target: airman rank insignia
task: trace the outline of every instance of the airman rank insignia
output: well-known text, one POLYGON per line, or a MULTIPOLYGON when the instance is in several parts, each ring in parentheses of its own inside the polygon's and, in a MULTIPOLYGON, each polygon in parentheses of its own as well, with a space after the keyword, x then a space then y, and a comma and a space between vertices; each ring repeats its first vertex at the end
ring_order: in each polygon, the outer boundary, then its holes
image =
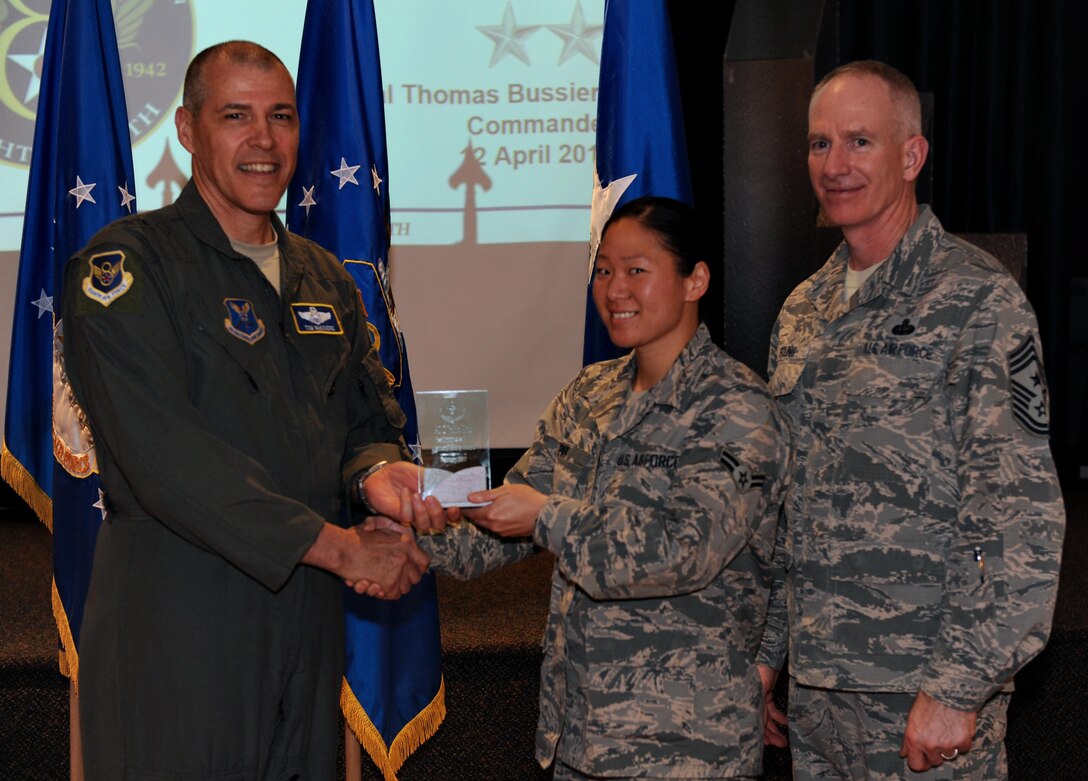
POLYGON ((739 491, 744 492, 754 488, 758 489, 762 488, 766 481, 766 475, 753 473, 747 465, 741 463, 739 459, 727 450, 723 450, 719 461, 731 471, 731 475, 739 491))
POLYGON ((256 317, 251 301, 246 299, 224 298, 224 303, 229 317, 223 322, 228 333, 237 338, 251 345, 259 341, 265 334, 265 327, 263 321, 256 317))
POLYGON ((344 332, 334 307, 328 304, 299 302, 290 304, 296 331, 301 334, 315 334, 338 335, 344 332))
POLYGON ((1037 436, 1044 437, 1049 433, 1047 406, 1047 390, 1044 373, 1035 348, 1034 339, 1029 335, 1024 341, 1009 353, 1008 357, 1012 402, 1012 413, 1015 420, 1028 432, 1037 436))
POLYGON ((107 307, 132 289, 134 275, 124 270, 125 254, 118 250, 93 255, 88 261, 90 269, 89 275, 83 279, 82 289, 86 297, 107 307))

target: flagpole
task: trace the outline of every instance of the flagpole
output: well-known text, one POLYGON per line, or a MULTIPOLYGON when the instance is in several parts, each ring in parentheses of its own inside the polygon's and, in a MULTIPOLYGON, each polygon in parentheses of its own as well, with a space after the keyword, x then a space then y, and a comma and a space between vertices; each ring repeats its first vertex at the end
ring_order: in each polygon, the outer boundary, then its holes
POLYGON ((70 730, 70 741, 69 745, 70 755, 70 781, 83 781, 82 745, 81 732, 79 724, 79 700, 77 688, 74 680, 70 679, 69 684, 69 694, 70 716, 69 722, 70 730))
MULTIPOLYGON (((404 335, 401 331, 389 282, 390 212, 383 87, 373 0, 308 0, 304 24, 297 83, 301 146, 295 175, 287 191, 289 229, 324 246, 341 260, 360 291, 373 344, 380 354, 390 388, 405 413, 404 438, 409 446, 417 442, 414 400, 404 335)), ((445 716, 435 576, 429 573, 407 594, 393 604, 348 592, 345 596, 345 672, 340 705, 354 739, 346 739, 346 754, 353 755, 355 738, 389 781, 415 749, 435 732, 445 716)))

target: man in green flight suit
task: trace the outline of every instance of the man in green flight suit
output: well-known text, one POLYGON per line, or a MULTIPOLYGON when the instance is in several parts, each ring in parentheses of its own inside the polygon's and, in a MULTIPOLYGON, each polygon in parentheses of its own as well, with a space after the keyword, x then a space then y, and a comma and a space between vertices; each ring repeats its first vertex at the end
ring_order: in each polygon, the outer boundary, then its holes
POLYGON ((415 514, 442 513, 436 502, 413 496, 417 468, 403 460, 402 419, 368 337, 363 309, 354 284, 331 254, 287 231, 273 213, 294 171, 299 131, 292 78, 276 56, 254 43, 235 41, 205 49, 190 65, 176 122, 179 140, 192 155, 192 179, 173 206, 123 219, 102 230, 66 267, 63 307, 68 374, 95 438, 108 511, 99 535, 81 639, 80 684, 85 771, 87 779, 334 779, 343 648, 341 581, 377 596, 396 598, 416 583, 429 562, 409 536, 337 526, 347 484, 370 509, 411 524, 415 514))

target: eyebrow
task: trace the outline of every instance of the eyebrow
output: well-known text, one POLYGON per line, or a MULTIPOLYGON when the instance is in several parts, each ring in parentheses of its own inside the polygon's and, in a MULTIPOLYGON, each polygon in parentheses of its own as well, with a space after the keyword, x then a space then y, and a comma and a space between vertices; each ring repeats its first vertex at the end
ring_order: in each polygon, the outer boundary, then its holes
POLYGON ((827 133, 808 133, 806 138, 810 142, 819 139, 827 139, 835 137, 849 139, 863 137, 874 139, 879 139, 879 135, 867 127, 859 126, 846 129, 838 133, 831 134, 827 133))
MULTIPOLYGON (((233 102, 222 105, 219 110, 252 110, 253 106, 252 104, 241 102, 233 102)), ((279 103, 273 105, 271 108, 272 111, 281 111, 285 110, 298 111, 295 103, 279 103)))

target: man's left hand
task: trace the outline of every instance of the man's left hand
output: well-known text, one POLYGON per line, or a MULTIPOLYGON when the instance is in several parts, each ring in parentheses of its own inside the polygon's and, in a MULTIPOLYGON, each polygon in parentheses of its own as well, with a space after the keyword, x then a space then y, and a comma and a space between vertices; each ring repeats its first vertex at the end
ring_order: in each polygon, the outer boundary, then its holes
POLYGON ((448 523, 460 520, 460 511, 456 508, 444 509, 435 497, 422 498, 419 493, 421 467, 408 461, 387 464, 366 479, 363 486, 367 502, 378 514, 386 516, 405 526, 410 526, 422 533, 435 533, 443 531, 448 523))
POLYGON ((919 691, 909 713, 900 756, 907 758, 909 768, 918 773, 951 760, 970 749, 975 730, 977 712, 953 709, 935 700, 923 691, 919 691))

